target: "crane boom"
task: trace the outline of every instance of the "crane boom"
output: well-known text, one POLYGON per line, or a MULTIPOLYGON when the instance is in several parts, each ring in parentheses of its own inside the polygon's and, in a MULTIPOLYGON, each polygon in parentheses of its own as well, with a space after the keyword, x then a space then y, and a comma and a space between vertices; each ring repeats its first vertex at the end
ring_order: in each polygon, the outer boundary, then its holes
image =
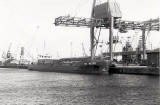
MULTIPOLYGON (((85 18, 75 17, 65 16, 61 16, 55 19, 55 24, 54 22, 55 26, 69 26, 73 27, 71 26, 80 27, 89 27, 87 28, 94 27, 106 27, 107 24, 107 21, 104 21, 103 19, 85 18)), ((109 20, 108 22, 109 23, 109 20)))
MULTIPOLYGON (((55 19, 55 26, 60 26, 81 27, 86 27, 90 28, 91 27, 95 27, 99 28, 99 27, 108 29, 110 26, 110 20, 104 19, 87 18, 74 17, 66 16, 61 16, 55 19)), ((146 21, 139 22, 137 21, 133 21, 119 20, 117 18, 114 22, 114 27, 115 29, 119 29, 121 31, 119 32, 124 32, 128 30, 141 30, 145 29, 146 30, 159 31, 160 26, 160 22, 158 17, 157 19, 153 19, 146 21)))

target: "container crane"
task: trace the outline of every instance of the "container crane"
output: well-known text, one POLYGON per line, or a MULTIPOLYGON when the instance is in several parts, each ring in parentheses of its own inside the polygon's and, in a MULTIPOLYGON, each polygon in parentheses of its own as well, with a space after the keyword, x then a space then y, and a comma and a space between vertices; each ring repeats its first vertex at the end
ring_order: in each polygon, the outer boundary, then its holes
POLYGON ((108 2, 95 6, 95 1, 97 0, 94 0, 91 14, 91 18, 74 17, 68 16, 61 16, 56 18, 54 23, 56 27, 57 26, 61 26, 76 27, 85 27, 90 28, 91 40, 91 58, 94 59, 94 53, 93 55, 94 49, 94 43, 95 45, 94 38, 95 38, 93 33, 94 31, 94 27, 99 28, 109 29, 109 40, 110 54, 110 58, 111 62, 113 59, 113 55, 112 51, 113 47, 113 30, 118 28, 119 32, 124 33, 128 32, 128 30, 138 30, 142 31, 143 52, 143 59, 145 59, 145 55, 146 51, 145 46, 145 31, 149 30, 150 31, 159 31, 160 24, 160 20, 159 18, 155 19, 151 19, 146 21, 133 21, 121 20, 121 13, 119 8, 116 3, 112 3, 108 1, 108 2), (102 14, 99 14, 100 10, 103 11, 102 14), (118 11, 120 12, 117 12, 118 11))

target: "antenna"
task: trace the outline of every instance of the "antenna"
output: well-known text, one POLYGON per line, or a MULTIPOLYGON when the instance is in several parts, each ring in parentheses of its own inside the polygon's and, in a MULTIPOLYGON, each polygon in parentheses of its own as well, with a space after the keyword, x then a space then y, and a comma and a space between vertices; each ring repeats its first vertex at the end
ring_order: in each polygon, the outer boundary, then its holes
POLYGON ((45 49, 46 45, 44 40, 43 52, 43 55, 45 55, 45 49))

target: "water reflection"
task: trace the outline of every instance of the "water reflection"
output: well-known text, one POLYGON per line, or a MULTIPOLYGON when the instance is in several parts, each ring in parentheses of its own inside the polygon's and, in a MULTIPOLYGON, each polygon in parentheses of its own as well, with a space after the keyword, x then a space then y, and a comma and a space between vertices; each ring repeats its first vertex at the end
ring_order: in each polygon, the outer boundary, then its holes
POLYGON ((91 75, 69 74, 62 73, 44 72, 40 72, 24 70, 16 69, 0 69, 0 104, 17 104, 22 105, 20 104, 33 105, 89 105, 152 105, 152 104, 156 105, 160 105, 160 82, 158 76, 153 76, 131 75, 122 75, 117 74, 111 75, 91 75))

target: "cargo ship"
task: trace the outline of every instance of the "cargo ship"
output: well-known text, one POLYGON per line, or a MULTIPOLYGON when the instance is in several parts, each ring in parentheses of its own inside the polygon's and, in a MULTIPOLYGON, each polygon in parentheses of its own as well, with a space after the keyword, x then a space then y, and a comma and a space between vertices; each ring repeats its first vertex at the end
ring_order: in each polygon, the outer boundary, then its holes
POLYGON ((32 64, 28 66, 28 69, 34 71, 52 72, 58 72, 67 73, 71 73, 88 74, 102 74, 106 72, 107 68, 107 64, 109 64, 109 62, 102 60, 98 60, 90 61, 90 58, 86 58, 82 57, 83 58, 66 58, 55 60, 57 59, 38 59, 38 62, 36 64, 32 63, 32 64))
POLYGON ((24 47, 21 47, 21 49, 20 60, 17 60, 13 55, 10 50, 12 43, 11 43, 6 54, 5 55, 5 51, 4 53, 3 51, 2 58, 5 60, 1 61, 0 66, 0 68, 14 68, 27 69, 29 62, 28 60, 24 59, 24 47))

